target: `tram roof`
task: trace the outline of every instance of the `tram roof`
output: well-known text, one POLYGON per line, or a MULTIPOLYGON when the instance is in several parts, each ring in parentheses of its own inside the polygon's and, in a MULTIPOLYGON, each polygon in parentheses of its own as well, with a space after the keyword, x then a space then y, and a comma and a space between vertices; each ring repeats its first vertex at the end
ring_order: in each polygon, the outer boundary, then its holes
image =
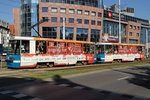
POLYGON ((73 43, 77 43, 90 44, 95 44, 95 43, 87 41, 83 41, 69 40, 58 39, 46 38, 40 38, 34 37, 34 40, 47 41, 58 42, 62 42, 73 43))
POLYGON ((136 46, 144 46, 146 45, 140 44, 133 44, 121 43, 104 43, 98 42, 100 43, 96 43, 96 45, 123 45, 136 46))
POLYGON ((95 43, 87 41, 83 41, 69 40, 57 39, 47 38, 33 37, 24 37, 18 36, 14 36, 9 39, 11 40, 33 40, 46 41, 59 42, 63 42, 72 43, 76 43, 89 44, 95 44, 95 43))

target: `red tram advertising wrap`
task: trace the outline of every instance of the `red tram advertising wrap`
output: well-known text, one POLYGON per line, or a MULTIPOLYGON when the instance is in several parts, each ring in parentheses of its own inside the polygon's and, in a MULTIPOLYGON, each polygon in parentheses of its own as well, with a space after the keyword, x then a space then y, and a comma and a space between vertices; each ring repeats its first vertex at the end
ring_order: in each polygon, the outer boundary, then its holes
POLYGON ((45 65, 49 67, 61 65, 82 65, 93 63, 113 62, 132 61, 140 61, 145 59, 145 46, 141 44, 134 44, 114 43, 96 43, 85 41, 64 40, 58 39, 41 38, 33 37, 16 37, 18 36, 11 38, 9 45, 9 49, 7 55, 7 67, 16 68, 33 67, 37 67, 45 65))
POLYGON ((132 44, 116 43, 96 43, 96 48, 97 52, 96 57, 98 59, 97 62, 115 62, 130 61, 137 61, 144 60, 145 58, 145 46, 141 44, 132 44))
POLYGON ((79 41, 67 40, 55 39, 41 38, 37 38, 29 37, 31 38, 24 37, 26 38, 20 37, 15 37, 14 39, 10 41, 10 48, 12 48, 13 49, 11 53, 13 53, 8 55, 9 59, 8 60, 11 58, 14 58, 13 63, 9 62, 8 63, 8 67, 35 67, 39 65, 46 65, 50 67, 60 65, 68 65, 83 64, 94 63, 94 44, 93 42, 79 41), (17 47, 21 47, 20 49, 17 47), (19 55, 21 56, 16 56, 19 55))

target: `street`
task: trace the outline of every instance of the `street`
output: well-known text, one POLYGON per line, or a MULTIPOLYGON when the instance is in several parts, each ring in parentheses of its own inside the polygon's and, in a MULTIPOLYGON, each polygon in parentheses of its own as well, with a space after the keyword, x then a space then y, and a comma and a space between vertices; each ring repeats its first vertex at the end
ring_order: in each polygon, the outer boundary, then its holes
POLYGON ((0 99, 3 100, 149 100, 150 98, 150 69, 149 65, 144 65, 146 66, 143 66, 127 68, 108 70, 103 71, 91 72, 83 74, 64 77, 61 77, 57 75, 53 78, 53 81, 33 80, 26 79, 20 78, 13 78, 9 77, 9 78, 5 77, 1 78, 0 85, 0 99))

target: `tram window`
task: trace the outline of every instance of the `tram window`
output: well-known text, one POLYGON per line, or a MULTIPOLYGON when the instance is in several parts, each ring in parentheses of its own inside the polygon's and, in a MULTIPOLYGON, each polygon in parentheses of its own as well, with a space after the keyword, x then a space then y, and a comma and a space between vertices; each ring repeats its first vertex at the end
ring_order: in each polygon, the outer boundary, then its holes
POLYGON ((94 45, 90 45, 90 54, 94 54, 94 45))
POLYGON ((49 42, 49 47, 53 47, 54 46, 54 42, 49 42))
POLYGON ((113 53, 113 49, 112 45, 105 45, 105 53, 113 53))
POLYGON ((96 48, 96 53, 99 54, 104 54, 104 45, 97 45, 96 48))
POLYGON ((145 48, 146 47, 142 46, 142 53, 145 53, 145 48))
POLYGON ((29 40, 22 40, 21 43, 21 53, 29 53, 29 40))
POLYGON ((20 53, 20 40, 10 40, 9 43, 9 48, 8 46, 9 49, 7 53, 11 55, 19 55, 20 53))
POLYGON ((61 47, 65 47, 65 43, 60 42, 59 44, 58 42, 58 46, 61 47))
POLYGON ((140 46, 138 48, 138 53, 143 53, 143 48, 144 47, 140 46))
POLYGON ((37 41, 36 44, 36 53, 39 54, 46 54, 47 52, 46 51, 47 45, 46 41, 37 41))
POLYGON ((116 53, 114 54, 118 53, 118 45, 114 45, 113 48, 113 53, 116 53))
POLYGON ((83 44, 83 53, 85 54, 89 54, 90 52, 90 45, 88 44, 83 44))

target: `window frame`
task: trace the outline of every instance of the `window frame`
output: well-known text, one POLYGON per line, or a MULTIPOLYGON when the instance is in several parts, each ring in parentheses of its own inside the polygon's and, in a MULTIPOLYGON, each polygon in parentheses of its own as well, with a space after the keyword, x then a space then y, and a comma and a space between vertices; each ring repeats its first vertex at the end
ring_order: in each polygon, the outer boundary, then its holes
POLYGON ((48 12, 48 7, 42 7, 42 12, 48 12))
POLYGON ((66 13, 66 8, 60 8, 60 13, 66 13))
POLYGON ((75 12, 75 9, 69 9, 69 13, 72 14, 76 13, 75 12), (72 11, 73 11, 73 12, 72 13, 72 11))
POLYGON ((58 8, 52 7, 51 10, 51 12, 55 13, 58 12, 58 8), (53 9, 56 9, 56 11, 54 10, 53 12, 53 9))
POLYGON ((51 22, 57 22, 57 17, 51 17, 51 22), (54 21, 54 19, 55 19, 55 20, 54 21))
POLYGON ((69 20, 69 23, 74 23, 74 18, 69 18, 68 22, 69 20))

